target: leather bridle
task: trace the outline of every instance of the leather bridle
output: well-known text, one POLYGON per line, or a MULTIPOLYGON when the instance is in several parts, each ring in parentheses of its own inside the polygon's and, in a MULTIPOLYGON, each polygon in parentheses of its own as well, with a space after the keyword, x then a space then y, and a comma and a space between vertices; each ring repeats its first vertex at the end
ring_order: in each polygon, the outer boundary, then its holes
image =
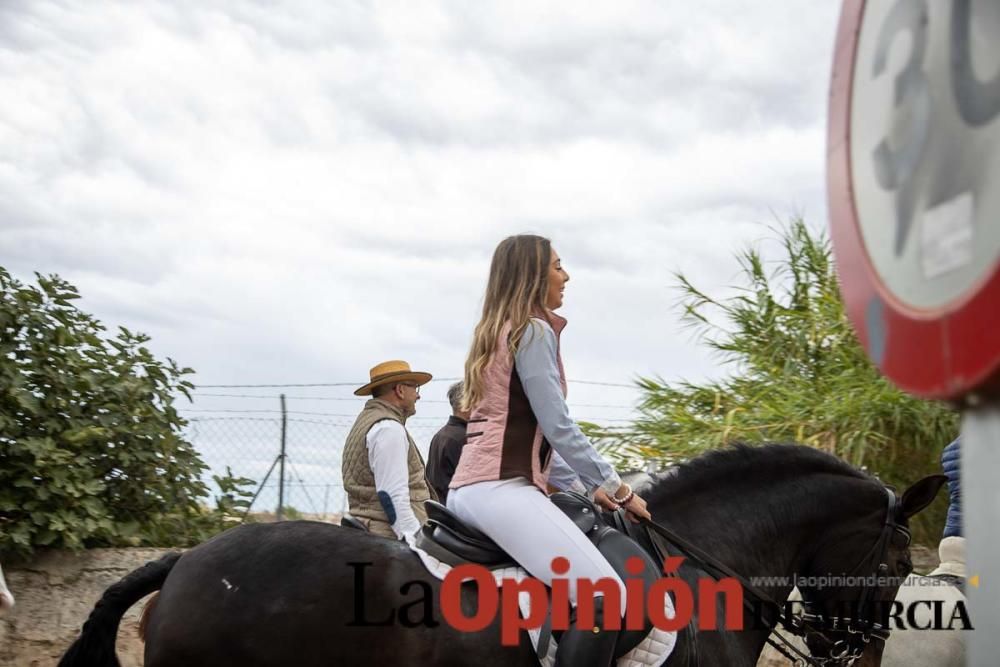
MULTIPOLYGON (((789 618, 779 613, 774 620, 762 619, 777 640, 769 638, 768 642, 796 665, 808 665, 816 667, 849 667, 859 660, 871 640, 887 641, 890 633, 887 619, 875 616, 874 607, 883 582, 889 576, 890 566, 887 560, 894 536, 899 535, 906 539, 899 547, 909 546, 911 537, 909 528, 896 522, 898 500, 892 488, 883 487, 887 495, 886 516, 878 539, 847 577, 862 571, 864 581, 856 608, 860 614, 847 616, 824 614, 816 601, 807 601, 803 595, 803 613, 789 618), (802 637, 806 642, 811 655, 804 653, 777 631, 778 625, 790 634, 802 637)), ((730 577, 736 579, 744 589, 744 604, 751 609, 754 600, 778 610, 780 604, 741 575, 670 530, 652 521, 643 520, 654 548, 659 552, 652 534, 657 534, 675 546, 691 560, 715 578, 730 577)), ((666 554, 656 554, 661 558, 666 554)))
POLYGON ((879 538, 858 564, 847 574, 848 578, 863 572, 860 597, 856 604, 857 614, 845 616, 823 614, 816 602, 803 600, 804 612, 795 618, 796 628, 789 631, 802 637, 806 640, 813 658, 818 664, 838 667, 852 665, 860 658, 868 644, 874 639, 885 642, 891 633, 887 615, 878 613, 876 601, 883 584, 889 577, 890 567, 888 560, 890 549, 893 545, 903 549, 910 544, 911 534, 908 528, 897 523, 895 518, 898 499, 891 489, 885 488, 888 499, 886 515, 879 538), (894 539, 897 535, 904 538, 894 543, 894 539))

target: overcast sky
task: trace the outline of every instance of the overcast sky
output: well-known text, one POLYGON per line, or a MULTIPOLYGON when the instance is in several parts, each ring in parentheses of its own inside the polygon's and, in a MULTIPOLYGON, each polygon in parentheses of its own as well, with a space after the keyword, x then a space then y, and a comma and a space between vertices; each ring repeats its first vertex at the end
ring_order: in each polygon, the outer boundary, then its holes
MULTIPOLYGON (((441 377, 459 376, 481 301, 492 249, 506 235, 531 231, 551 237, 570 274, 563 313, 571 322, 562 339, 568 375, 574 379, 628 384, 638 374, 697 379, 719 373, 718 365, 679 324, 672 273, 681 270, 709 291, 726 287, 738 276, 732 253, 767 235, 767 226, 796 213, 825 226, 824 141, 827 93, 839 3, 827 1, 573 2, 209 2, 197 1, 67 3, 35 1, 0 3, 0 264, 24 280, 35 272, 57 273, 80 287, 83 307, 107 323, 148 332, 155 352, 195 368, 202 384, 354 382, 365 380, 370 365, 397 357, 441 377)), ((635 391, 571 384, 571 405, 628 405, 635 391)), ((425 391, 424 418, 445 414, 442 382, 425 391)), ((579 407, 576 418, 622 417, 622 410, 579 407)), ((248 407, 248 398, 210 403, 206 396, 194 409, 248 407)), ((356 402, 328 404, 326 412, 356 412, 356 402)), ((350 390, 331 388, 323 396, 348 397, 350 390)))

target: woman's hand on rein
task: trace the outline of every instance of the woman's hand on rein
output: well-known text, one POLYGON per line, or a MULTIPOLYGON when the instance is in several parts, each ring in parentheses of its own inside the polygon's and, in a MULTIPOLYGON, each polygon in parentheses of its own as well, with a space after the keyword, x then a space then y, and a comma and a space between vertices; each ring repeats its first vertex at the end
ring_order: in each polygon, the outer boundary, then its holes
POLYGON ((641 519, 651 520, 651 515, 647 509, 646 503, 638 494, 633 494, 632 500, 624 506, 627 517, 634 523, 639 523, 641 519))
POLYGON ((598 489, 595 493, 593 499, 596 504, 606 511, 616 511, 621 508, 626 510, 626 514, 630 521, 638 524, 641 518, 651 519, 651 516, 646 507, 646 502, 636 494, 632 493, 632 497, 630 501, 623 506, 617 503, 602 489, 598 489))
POLYGON ((615 511, 620 507, 615 503, 613 502, 607 492, 600 488, 599 488, 594 492, 593 500, 599 507, 606 511, 615 511))

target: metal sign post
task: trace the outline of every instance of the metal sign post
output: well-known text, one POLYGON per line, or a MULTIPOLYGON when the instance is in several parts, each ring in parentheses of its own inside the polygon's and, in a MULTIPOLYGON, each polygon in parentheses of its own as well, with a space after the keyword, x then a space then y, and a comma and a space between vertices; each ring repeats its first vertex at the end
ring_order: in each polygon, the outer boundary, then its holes
POLYGON ((1000 647, 1000 563, 1000 533, 997 528, 1000 515, 1000 487, 995 476, 1000 472, 1000 404, 993 401, 979 407, 965 410, 962 428, 963 528, 967 538, 967 567, 970 574, 979 577, 979 585, 965 587, 969 596, 971 622, 976 629, 972 634, 968 653, 970 665, 982 665, 997 664, 1000 647))
POLYGON ((845 0, 839 25, 831 89, 828 137, 828 186, 831 226, 842 290, 849 315, 868 354, 886 376, 907 391, 922 397, 954 401, 963 406, 962 487, 969 574, 979 574, 980 587, 969 586, 971 619, 977 630, 970 636, 970 665, 995 664, 1000 651, 1000 533, 995 529, 1000 513, 1000 350, 1000 3, 986 0, 845 0))

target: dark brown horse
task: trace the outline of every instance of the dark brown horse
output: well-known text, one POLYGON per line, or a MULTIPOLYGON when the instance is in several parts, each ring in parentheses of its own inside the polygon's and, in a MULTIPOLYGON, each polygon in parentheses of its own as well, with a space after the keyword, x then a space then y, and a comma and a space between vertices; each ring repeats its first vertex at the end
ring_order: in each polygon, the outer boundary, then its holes
MULTIPOLYGON (((181 555, 173 554, 138 569, 107 590, 60 664, 64 667, 115 667, 114 637, 124 611, 147 593, 161 591, 146 619, 146 667, 251 665, 263 667, 388 664, 393 665, 537 665, 525 633, 519 646, 501 647, 499 622, 475 633, 459 632, 443 622, 439 597, 441 583, 426 572, 419 559, 404 545, 361 532, 314 522, 246 525, 232 529, 181 555)), ((888 577, 904 577, 911 568, 907 543, 884 539, 889 525, 905 528, 908 519, 932 501, 944 478, 937 475, 917 482, 898 499, 876 479, 827 454, 795 444, 729 448, 704 455, 654 480, 644 491, 653 518, 742 575, 757 578, 757 587, 774 600, 785 600, 794 578, 877 574, 864 569, 882 559, 888 577)), ((681 636, 667 665, 754 666, 769 633, 744 609, 744 630, 700 632, 693 638, 681 636)), ((854 601, 873 592, 842 586, 803 591, 816 607, 838 600, 854 601)), ((879 665, 882 644, 873 639, 856 665, 879 665)), ((462 607, 470 617, 477 607, 474 586, 464 587, 462 607)), ((697 580, 704 574, 689 562, 680 572, 697 594, 697 580)), ((897 583, 878 588, 873 597, 886 603, 895 598, 897 583)))

